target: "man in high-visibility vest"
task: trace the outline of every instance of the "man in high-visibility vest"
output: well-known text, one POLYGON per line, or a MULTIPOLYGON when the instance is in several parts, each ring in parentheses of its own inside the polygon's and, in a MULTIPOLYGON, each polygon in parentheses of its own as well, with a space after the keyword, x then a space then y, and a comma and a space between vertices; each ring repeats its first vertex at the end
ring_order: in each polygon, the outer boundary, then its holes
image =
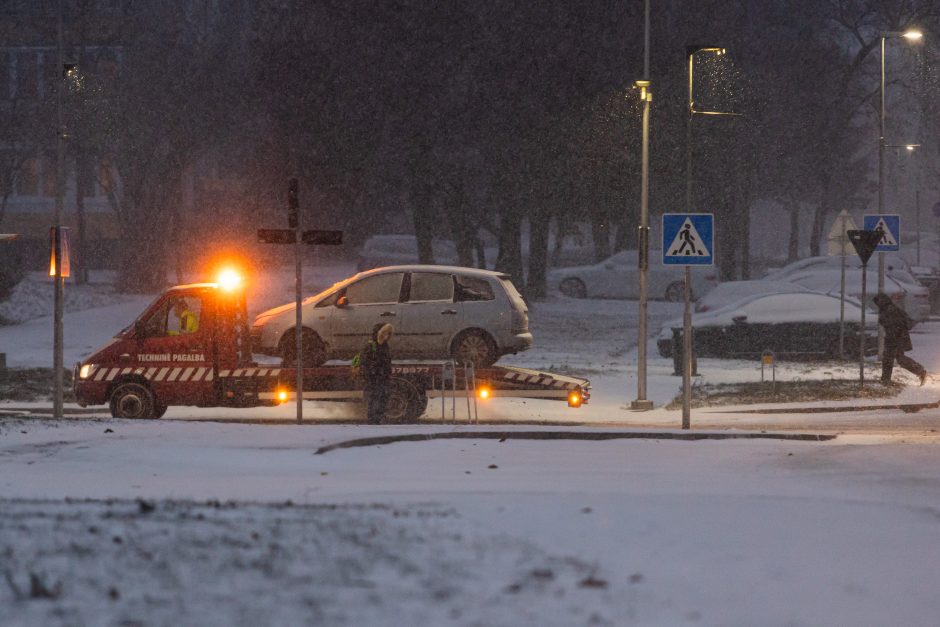
POLYGON ((178 320, 178 330, 169 330, 167 335, 180 335, 197 333, 199 324, 199 318, 197 313, 190 310, 187 304, 184 300, 180 300, 175 303, 173 311, 178 320))

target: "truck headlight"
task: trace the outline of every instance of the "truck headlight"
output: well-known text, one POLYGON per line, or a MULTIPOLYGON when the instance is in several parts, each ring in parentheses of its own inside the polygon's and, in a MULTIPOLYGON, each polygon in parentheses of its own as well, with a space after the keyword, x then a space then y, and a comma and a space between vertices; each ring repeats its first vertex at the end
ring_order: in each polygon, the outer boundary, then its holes
POLYGON ((85 364, 80 367, 79 372, 79 379, 87 379, 95 368, 94 364, 85 364))

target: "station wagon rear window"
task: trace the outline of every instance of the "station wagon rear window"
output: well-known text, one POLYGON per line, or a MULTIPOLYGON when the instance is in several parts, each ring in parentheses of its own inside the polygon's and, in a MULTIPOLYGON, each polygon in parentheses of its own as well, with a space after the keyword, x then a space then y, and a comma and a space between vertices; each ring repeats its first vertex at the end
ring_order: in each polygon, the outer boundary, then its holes
POLYGON ((495 296, 491 284, 486 280, 481 278, 456 275, 454 278, 454 283, 456 287, 455 294, 455 302, 484 301, 494 300, 495 296))

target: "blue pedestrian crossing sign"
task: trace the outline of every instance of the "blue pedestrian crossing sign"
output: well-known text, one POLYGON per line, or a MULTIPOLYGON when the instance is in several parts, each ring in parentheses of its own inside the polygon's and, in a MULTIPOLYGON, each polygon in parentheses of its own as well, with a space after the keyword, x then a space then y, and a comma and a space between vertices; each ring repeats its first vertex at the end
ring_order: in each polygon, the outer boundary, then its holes
POLYGON ((714 265, 714 214, 692 214, 664 214, 662 218, 663 253, 663 265, 714 265))
POLYGON ((875 250, 877 252, 895 252, 900 250, 900 216, 888 214, 863 215, 863 229, 868 230, 881 231, 882 235, 881 240, 875 250))

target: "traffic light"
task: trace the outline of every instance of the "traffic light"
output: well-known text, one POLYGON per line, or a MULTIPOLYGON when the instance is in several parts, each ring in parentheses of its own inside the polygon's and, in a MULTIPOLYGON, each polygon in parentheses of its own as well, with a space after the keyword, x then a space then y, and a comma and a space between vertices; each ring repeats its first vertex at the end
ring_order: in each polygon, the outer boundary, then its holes
POLYGON ((299 209, 298 190, 298 180, 294 178, 289 179, 288 196, 288 220, 289 228, 294 229, 298 228, 299 221, 298 214, 299 209))

